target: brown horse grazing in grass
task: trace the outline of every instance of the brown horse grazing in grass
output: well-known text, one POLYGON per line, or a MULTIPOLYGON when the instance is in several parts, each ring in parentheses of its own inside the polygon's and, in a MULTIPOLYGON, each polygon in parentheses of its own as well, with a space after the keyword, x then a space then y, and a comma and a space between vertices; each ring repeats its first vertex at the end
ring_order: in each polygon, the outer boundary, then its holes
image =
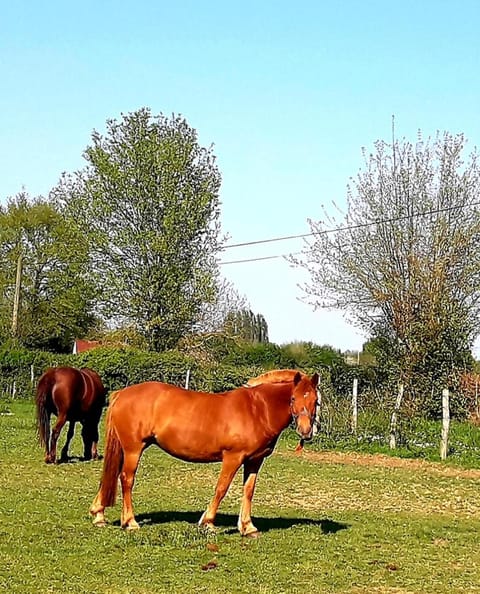
MULTIPOLYGON (((298 371, 293 369, 275 369, 264 373, 256 377, 249 379, 246 384, 247 387, 257 386, 263 383, 281 383, 293 381, 293 379, 298 371)), ((320 423, 320 418, 319 418, 321 402, 321 395, 318 384, 317 386, 317 392, 318 400, 313 429, 313 435, 317 434, 320 423)), ((296 449, 297 452, 302 452, 304 445, 304 439, 301 438, 299 444, 296 449)))
POLYGON ((40 441, 46 450, 45 463, 56 463, 56 447, 61 430, 68 420, 69 424, 66 442, 61 453, 61 461, 67 460, 69 444, 74 434, 75 423, 79 421, 82 425, 82 435, 84 446, 84 456, 85 460, 98 459, 98 426, 105 402, 106 391, 98 374, 89 368, 78 369, 71 367, 48 368, 39 380, 35 397, 37 418, 37 429, 40 441), (50 420, 51 414, 57 415, 57 422, 50 432, 50 420))
POLYGON ((171 455, 184 461, 201 463, 223 462, 214 495, 198 524, 213 529, 218 508, 239 468, 243 465, 243 493, 237 528, 243 536, 257 536, 258 532, 251 520, 251 505, 258 473, 265 457, 272 453, 281 432, 294 420, 296 430, 303 439, 309 439, 312 434, 317 398, 318 373, 309 378, 298 373, 291 382, 279 384, 263 384, 251 388, 243 387, 222 393, 201 393, 158 382, 149 382, 131 386, 114 393, 111 397, 107 415, 104 463, 100 487, 90 509, 96 526, 105 526, 105 507, 114 505, 119 476, 121 482, 123 499, 121 522, 122 528, 135 529, 139 527, 134 517, 132 502, 132 491, 135 475, 142 453, 148 446, 155 444, 171 455))

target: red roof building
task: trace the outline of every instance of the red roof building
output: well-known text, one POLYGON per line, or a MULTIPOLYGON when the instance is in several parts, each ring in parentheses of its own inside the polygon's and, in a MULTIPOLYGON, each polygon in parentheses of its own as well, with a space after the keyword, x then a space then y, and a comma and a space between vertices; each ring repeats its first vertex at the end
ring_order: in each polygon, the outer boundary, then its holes
POLYGON ((101 342, 99 341, 88 340, 80 339, 75 339, 72 354, 76 354, 93 349, 101 346, 101 342))

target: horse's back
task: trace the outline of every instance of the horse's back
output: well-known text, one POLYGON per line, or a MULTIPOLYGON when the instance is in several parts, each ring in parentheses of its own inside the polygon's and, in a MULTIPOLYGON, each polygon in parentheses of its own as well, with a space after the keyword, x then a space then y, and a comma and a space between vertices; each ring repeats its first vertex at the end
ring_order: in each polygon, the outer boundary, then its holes
POLYGON ((52 396, 54 390, 69 388, 78 385, 81 380, 81 376, 79 370, 71 367, 50 367, 43 373, 38 382, 37 389, 37 394, 43 392, 49 392, 52 396))
POLYGON ((98 373, 90 368, 83 368, 79 370, 84 383, 84 388, 82 400, 82 409, 87 410, 93 407, 102 409, 106 402, 106 390, 98 373))
POLYGON ((162 410, 164 414, 171 410, 175 410, 198 403, 199 401, 206 402, 208 398, 217 395, 191 391, 181 387, 166 383, 154 381, 150 381, 128 386, 115 392, 115 397, 111 401, 111 405, 115 407, 117 414, 122 414, 126 409, 137 415, 152 414, 154 409, 158 409, 162 410))
POLYGON ((95 371, 89 369, 85 371, 72 367, 60 366, 48 368, 40 378, 38 384, 36 397, 38 402, 41 398, 50 410, 57 414, 61 411, 67 413, 71 419, 79 419, 93 408, 101 410, 105 403, 106 392, 99 376, 95 371))
POLYGON ((245 387, 221 393, 199 392, 190 390, 171 384, 153 381, 149 381, 129 386, 115 392, 115 398, 113 403, 116 407, 134 410, 160 408, 164 411, 171 410, 181 411, 185 409, 191 410, 199 407, 206 412, 223 409, 225 406, 245 397, 248 391, 245 387))
POLYGON ((265 443, 269 440, 264 433, 262 427, 267 425, 269 414, 266 409, 274 405, 274 401, 263 393, 276 391, 273 384, 265 384, 259 388, 251 389, 243 387, 225 393, 210 393, 190 391, 173 385, 156 382, 148 382, 130 386, 117 392, 109 408, 109 425, 114 425, 117 434, 123 443, 136 444, 154 443, 170 454, 183 460, 198 462, 209 462, 222 460, 223 452, 242 450, 253 451, 258 447, 258 443, 265 443))

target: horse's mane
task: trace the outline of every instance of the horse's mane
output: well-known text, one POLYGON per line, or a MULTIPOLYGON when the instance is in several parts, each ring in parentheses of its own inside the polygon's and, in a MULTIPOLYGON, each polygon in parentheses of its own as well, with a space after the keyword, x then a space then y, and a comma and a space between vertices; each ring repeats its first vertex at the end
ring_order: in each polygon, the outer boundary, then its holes
MULTIPOLYGON (((259 385, 263 383, 285 383, 293 381, 295 375, 300 371, 293 369, 276 369, 264 373, 256 377, 249 379, 246 384, 247 387, 251 387, 259 385)), ((304 373, 300 372, 303 377, 304 373)))

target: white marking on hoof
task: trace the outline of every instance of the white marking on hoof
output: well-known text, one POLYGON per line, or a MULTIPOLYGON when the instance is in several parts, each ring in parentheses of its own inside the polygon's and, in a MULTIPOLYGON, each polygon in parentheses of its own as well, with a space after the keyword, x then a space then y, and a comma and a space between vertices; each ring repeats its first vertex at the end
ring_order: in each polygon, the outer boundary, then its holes
POLYGON ((214 525, 211 521, 205 522, 204 520, 206 513, 207 512, 204 512, 201 517, 198 523, 198 526, 210 532, 216 532, 216 529, 214 525))

